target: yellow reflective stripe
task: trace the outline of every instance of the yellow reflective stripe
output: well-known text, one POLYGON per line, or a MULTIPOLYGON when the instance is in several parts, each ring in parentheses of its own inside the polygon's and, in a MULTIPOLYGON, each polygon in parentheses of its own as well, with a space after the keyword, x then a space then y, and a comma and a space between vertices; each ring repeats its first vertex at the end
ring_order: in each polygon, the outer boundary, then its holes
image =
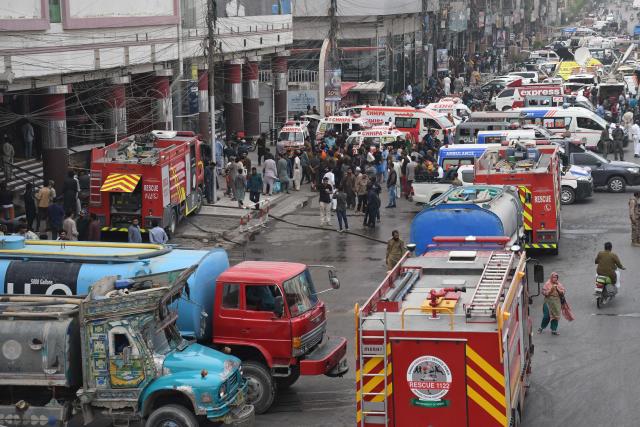
MULTIPOLYGON (((363 393, 367 393, 374 389, 379 384, 384 381, 384 376, 377 376, 375 377, 370 377, 371 379, 367 381, 363 388, 363 393)), ((387 367, 387 377, 391 372, 391 363, 389 363, 387 367)))
POLYGON ((495 419, 501 425, 507 427, 507 418, 505 414, 501 412, 492 405, 482 396, 467 384, 467 396, 481 407, 495 419))
POLYGON ((477 384, 482 389, 494 399, 497 403, 506 408, 505 398, 504 394, 499 391, 481 376, 481 375, 468 365, 467 366, 467 377, 477 384))
POLYGON ((467 346, 467 356, 479 367, 499 384, 504 385, 504 376, 492 366, 469 346, 467 346))
POLYGON ((526 220, 531 221, 532 221, 532 216, 529 212, 525 211, 523 211, 523 215, 526 220))
POLYGON ((363 370, 365 374, 369 373, 372 369, 380 363, 384 361, 383 357, 381 357, 375 356, 377 357, 372 357, 370 360, 365 363, 363 370))

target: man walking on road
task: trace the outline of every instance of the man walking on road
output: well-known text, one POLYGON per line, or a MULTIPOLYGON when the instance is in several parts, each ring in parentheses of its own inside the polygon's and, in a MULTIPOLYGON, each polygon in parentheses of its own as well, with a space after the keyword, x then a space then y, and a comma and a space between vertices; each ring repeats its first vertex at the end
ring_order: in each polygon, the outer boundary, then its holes
POLYGON ((318 188, 319 192, 320 216, 320 226, 331 226, 331 221, 330 217, 333 188, 329 183, 329 178, 325 176, 322 181, 318 188))
POLYGON ((139 222, 138 218, 133 218, 132 223, 128 228, 128 242, 131 243, 142 243, 141 230, 140 232, 139 222))
POLYGON ((636 122, 631 126, 629 134, 634 146, 634 158, 640 158, 640 125, 636 122))
POLYGON ((613 145, 614 159, 617 160, 624 161, 623 143, 624 139, 624 132, 621 125, 611 125, 615 127, 612 133, 613 137, 613 145))
POLYGON ((387 179, 388 201, 386 208, 396 208, 396 193, 397 175, 395 170, 393 160, 389 164, 389 170, 387 179))
POLYGON ((388 270, 392 270, 397 263, 399 262, 403 255, 406 250, 405 244, 399 237, 399 232, 396 230, 392 230, 392 238, 388 241, 387 245, 386 256, 386 264, 388 270))
POLYGON ((631 223, 631 242, 632 246, 640 246, 640 231, 638 221, 640 218, 640 192, 636 191, 630 199, 628 204, 629 206, 629 215, 631 223))

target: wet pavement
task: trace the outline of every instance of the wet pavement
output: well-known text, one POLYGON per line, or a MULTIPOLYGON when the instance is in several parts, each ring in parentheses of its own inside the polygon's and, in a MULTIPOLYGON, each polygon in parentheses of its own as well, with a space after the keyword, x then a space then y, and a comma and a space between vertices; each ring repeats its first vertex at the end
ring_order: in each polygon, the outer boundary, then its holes
MULTIPOLYGON (((560 321, 560 337, 551 336, 548 331, 541 335, 534 334, 535 351, 531 386, 524 411, 523 426, 637 426, 636 396, 640 393, 640 364, 636 361, 640 350, 640 290, 637 283, 640 271, 640 248, 631 247, 627 203, 633 188, 622 195, 598 191, 587 201, 562 208, 562 233, 559 257, 531 254, 542 262, 547 276, 555 270, 568 291, 567 297, 576 315, 575 322, 560 321), (597 309, 592 296, 595 269, 594 258, 605 242, 610 240, 625 266, 622 293, 606 308, 597 309)), ((279 394, 273 407, 268 413, 257 417, 257 426, 347 426, 355 426, 354 303, 362 304, 379 284, 386 271, 384 260, 386 245, 377 241, 387 241, 393 229, 398 229, 403 239, 407 239, 411 219, 419 209, 415 204, 402 200, 396 209, 382 209, 382 221, 373 232, 362 227, 362 216, 349 215, 350 229, 363 236, 313 228, 319 225, 318 203, 315 197, 310 205, 283 218, 298 225, 271 220, 267 228, 246 246, 237 246, 229 252, 233 263, 244 259, 296 261, 311 264, 331 264, 336 267, 341 281, 341 289, 321 295, 329 308, 328 332, 348 338, 349 373, 344 378, 313 377, 301 378, 291 389, 279 394)), ((542 297, 536 297, 530 307, 535 331, 542 316, 542 297)), ((329 288, 326 271, 319 269, 312 272, 318 290, 329 288)), ((535 284, 530 289, 535 294, 535 284)), ((386 205, 386 193, 382 201, 386 205)))

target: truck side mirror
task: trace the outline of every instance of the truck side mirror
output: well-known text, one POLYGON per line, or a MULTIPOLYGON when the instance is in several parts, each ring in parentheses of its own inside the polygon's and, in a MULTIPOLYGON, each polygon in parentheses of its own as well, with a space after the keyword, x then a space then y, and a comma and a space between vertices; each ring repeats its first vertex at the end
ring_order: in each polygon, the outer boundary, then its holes
POLYGON ((283 297, 281 296, 276 296, 274 299, 274 307, 273 311, 275 315, 279 318, 283 316, 283 297))
POLYGON ((328 273, 330 286, 335 290, 339 289, 340 287, 340 282, 334 270, 329 270, 328 273))
POLYGON ((598 161, 597 160, 596 165, 597 167, 601 167, 602 166, 602 162, 598 161))
POLYGON ((544 282, 544 268, 541 264, 538 264, 534 265, 534 281, 538 283, 540 283, 544 282))

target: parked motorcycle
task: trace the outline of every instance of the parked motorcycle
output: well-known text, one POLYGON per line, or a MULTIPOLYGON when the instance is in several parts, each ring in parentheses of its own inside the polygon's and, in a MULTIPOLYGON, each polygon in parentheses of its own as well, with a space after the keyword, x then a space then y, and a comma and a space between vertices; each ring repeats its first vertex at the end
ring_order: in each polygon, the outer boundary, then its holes
POLYGON ((620 277, 618 274, 618 284, 616 285, 612 284, 610 278, 606 276, 596 275, 594 294, 596 301, 597 308, 601 308, 603 306, 607 304, 614 299, 619 289, 620 277))

